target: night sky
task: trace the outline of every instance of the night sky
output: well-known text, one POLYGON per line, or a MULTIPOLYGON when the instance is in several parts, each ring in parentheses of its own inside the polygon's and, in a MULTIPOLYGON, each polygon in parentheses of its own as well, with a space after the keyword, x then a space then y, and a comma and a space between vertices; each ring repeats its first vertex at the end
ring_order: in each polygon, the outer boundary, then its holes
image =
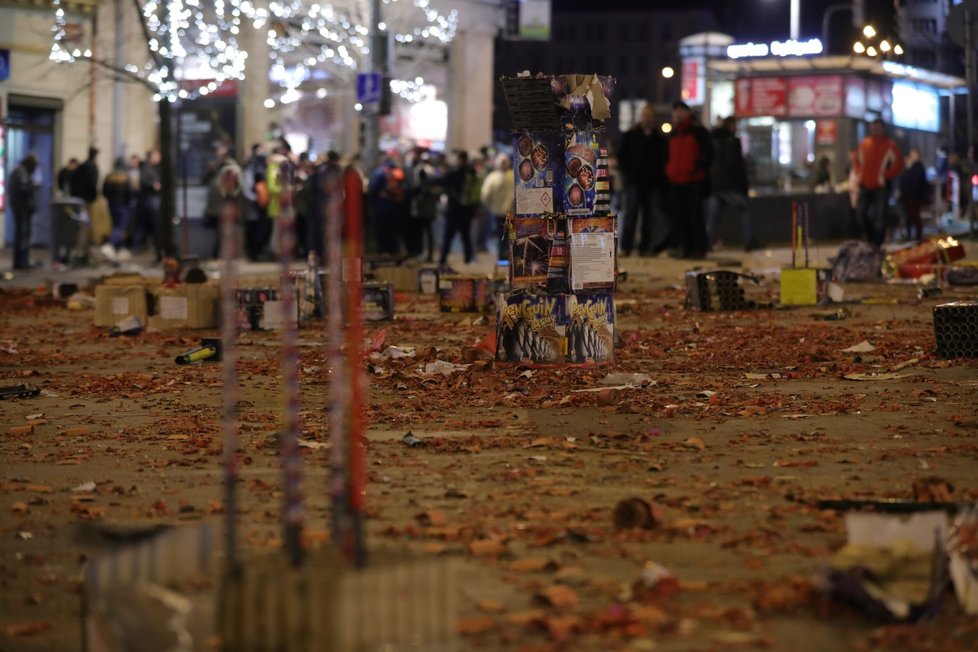
MULTIPOLYGON (((714 12, 723 30, 739 40, 751 40, 768 41, 787 38, 789 30, 789 0, 599 0, 553 0, 553 11, 558 12, 580 10, 593 10, 598 5, 608 10, 675 9, 695 7, 710 9, 714 12)), ((821 38, 822 20, 826 8, 841 0, 801 0, 802 23, 801 36, 805 38, 821 38)), ((893 20, 893 0, 864 0, 866 17, 877 26, 882 26, 885 31, 891 31, 893 20)), ((837 34, 840 45, 847 47, 851 40, 849 32, 842 36, 840 31, 850 29, 852 20, 850 12, 836 12, 829 27, 837 34)))

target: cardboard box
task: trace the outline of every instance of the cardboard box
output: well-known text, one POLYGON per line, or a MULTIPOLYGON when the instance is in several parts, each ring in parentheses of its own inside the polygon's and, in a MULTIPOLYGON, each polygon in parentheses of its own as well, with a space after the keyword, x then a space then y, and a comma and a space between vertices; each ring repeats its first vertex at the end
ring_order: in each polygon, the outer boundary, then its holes
POLYGON ((513 128, 517 130, 555 130, 593 127, 601 125, 610 118, 610 102, 616 83, 613 77, 590 74, 562 74, 543 77, 505 77, 500 80, 513 128))
POLYGON ((567 343, 567 363, 611 362, 614 358, 615 332, 616 317, 612 294, 594 294, 592 295, 569 295, 569 322, 566 329, 567 343))
POLYGON ((888 254, 883 265, 884 272, 888 277, 909 278, 914 278, 913 274, 920 270, 920 265, 943 263, 945 264, 966 258, 965 247, 952 237, 928 239, 918 244, 897 250, 888 254))
POLYGON ((456 274, 441 274, 438 281, 439 305, 440 311, 449 313, 482 312, 488 309, 491 304, 490 291, 491 281, 488 277, 456 274))
MULTIPOLYGON (((266 330, 281 329, 285 323, 285 318, 279 288, 239 288, 235 293, 239 326, 253 330, 266 330)), ((298 323, 298 292, 294 289, 295 296, 291 318, 293 325, 298 323)))
POLYGON ((401 264, 399 265, 392 265, 378 266, 367 274, 375 281, 391 284, 394 290, 398 292, 418 292, 418 269, 415 265, 401 264))
POLYGON ((183 328, 196 329, 216 328, 219 323, 219 313, 220 309, 219 290, 218 286, 203 284, 186 284, 170 288, 163 286, 153 287, 150 291, 150 302, 148 326, 162 330, 183 328))
POLYGON ((607 165, 607 139, 604 130, 590 129, 570 132, 566 136, 564 152, 564 168, 561 202, 567 215, 588 217, 602 213, 597 210, 599 171, 600 161, 602 207, 607 207, 610 203, 610 189, 607 165))
POLYGON ((361 314, 362 320, 371 322, 392 320, 394 316, 394 287, 389 283, 365 283, 362 287, 362 295, 361 314))
POLYGON ((817 305, 826 295, 828 285, 832 270, 812 268, 786 268, 781 270, 780 279, 780 305, 793 305, 812 306, 817 305))
POLYGON ((148 311, 147 286, 143 284, 131 285, 103 284, 95 288, 95 326, 112 326, 129 317, 137 317, 144 325, 147 321, 148 311))
POLYGON ((617 280, 617 219, 613 217, 602 217, 598 218, 574 218, 568 220, 570 235, 570 287, 573 292, 589 291, 610 292, 615 291, 617 280))
POLYGON ((565 362, 567 358, 567 326, 570 315, 568 302, 571 295, 562 294, 554 295, 518 291, 497 297, 497 311, 496 359, 505 362, 515 362, 528 361, 540 363, 556 364, 565 362))
POLYGON ((417 281, 418 290, 421 294, 430 295, 434 295, 438 293, 438 287, 439 271, 435 268, 426 268, 418 270, 417 281))
POLYGON ((520 217, 539 217, 560 212, 564 209, 561 201, 564 167, 564 135, 560 132, 544 132, 524 131, 515 134, 513 159, 515 183, 515 216, 520 217))
POLYGON ((569 291, 570 246, 568 240, 568 231, 567 220, 548 218, 512 218, 510 232, 511 241, 510 284, 513 289, 534 288, 546 289, 550 293, 560 293, 569 291))

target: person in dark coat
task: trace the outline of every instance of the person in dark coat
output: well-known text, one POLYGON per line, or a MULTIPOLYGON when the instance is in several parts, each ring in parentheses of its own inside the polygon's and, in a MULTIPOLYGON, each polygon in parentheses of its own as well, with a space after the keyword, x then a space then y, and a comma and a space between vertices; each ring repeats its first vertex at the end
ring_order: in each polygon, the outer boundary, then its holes
POLYGON ((683 257, 693 259, 704 259, 708 249, 704 212, 704 199, 709 194, 708 173, 713 157, 713 149, 710 136, 706 129, 696 122, 688 105, 683 102, 676 102, 673 106, 673 128, 669 139, 666 175, 671 184, 674 215, 673 226, 673 239, 675 245, 683 257))
POLYGON ((144 246, 147 237, 151 239, 158 259, 162 259, 163 247, 158 226, 161 205, 160 154, 156 149, 148 153, 140 168, 137 201, 136 235, 134 237, 134 246, 144 246))
POLYGON ((91 147, 88 153, 88 158, 72 172, 69 183, 70 195, 80 198, 90 205, 97 199, 98 195, 99 172, 96 160, 98 153, 97 148, 91 147))
POLYGON ((900 177, 898 186, 899 200, 904 212, 906 220, 905 226, 907 239, 922 240, 922 234, 923 228, 921 216, 921 210, 929 201, 931 196, 930 187, 923 164, 919 159, 919 152, 912 148, 905 160, 905 167, 900 177))
POLYGON ((65 166, 58 173, 56 181, 57 185, 57 191, 62 194, 67 195, 71 195, 71 179, 74 172, 80 164, 77 158, 72 157, 65 166))
POLYGON ((30 267, 29 257, 31 236, 31 221, 36 208, 36 198, 37 190, 33 177, 38 165, 38 159, 32 154, 28 154, 13 171, 8 182, 8 193, 10 204, 14 219, 14 236, 13 269, 26 269, 30 267))
POLYGON ((712 133, 712 143, 715 155, 709 170, 711 196, 707 201, 708 210, 706 226, 710 250, 716 243, 718 222, 725 209, 732 208, 738 212, 741 222, 744 250, 749 251, 757 248, 758 244, 753 238, 752 234, 748 195, 748 177, 740 140, 736 136, 737 121, 732 115, 722 120, 720 124, 712 133))
POLYGON ((445 266, 456 233, 460 236, 463 246, 465 264, 471 263, 474 258, 470 229, 476 206, 467 195, 467 189, 475 183, 476 171, 469 165, 467 152, 461 150, 457 156, 457 165, 449 170, 444 176, 441 185, 448 198, 448 203, 439 264, 445 266))
POLYGON ((665 248, 666 240, 660 243, 653 242, 654 221, 661 220, 665 224, 665 217, 662 208, 664 191, 667 185, 665 173, 666 141, 657 127, 655 112, 649 104, 642 109, 640 121, 623 136, 618 156, 619 169, 623 179, 624 193, 624 219, 622 227, 622 254, 630 256, 635 246, 636 229, 640 235, 638 250, 641 255, 656 254, 665 248))
POLYGON ((125 159, 121 157, 116 159, 113 171, 107 175, 102 185, 102 193, 108 204, 113 226, 110 242, 113 247, 117 249, 123 246, 131 222, 133 194, 125 159))

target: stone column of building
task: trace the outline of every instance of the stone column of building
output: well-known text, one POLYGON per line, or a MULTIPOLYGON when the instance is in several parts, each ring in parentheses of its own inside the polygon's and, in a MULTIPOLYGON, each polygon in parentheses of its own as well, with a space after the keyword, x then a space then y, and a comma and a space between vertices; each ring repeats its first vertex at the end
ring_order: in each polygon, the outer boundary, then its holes
POLYGON ((494 39, 501 16, 497 7, 485 3, 467 2, 459 5, 460 21, 459 31, 451 45, 448 76, 448 86, 445 90, 448 108, 448 122, 447 149, 462 149, 473 151, 492 142, 493 79, 493 63, 494 39))
POLYGON ((270 93, 269 73, 270 61, 269 55, 270 51, 266 39, 265 30, 256 30, 249 21, 243 21, 239 38, 241 47, 248 52, 245 70, 245 79, 238 83, 238 120, 237 149, 243 159, 249 155, 251 144, 265 142, 271 114, 264 104, 270 93))

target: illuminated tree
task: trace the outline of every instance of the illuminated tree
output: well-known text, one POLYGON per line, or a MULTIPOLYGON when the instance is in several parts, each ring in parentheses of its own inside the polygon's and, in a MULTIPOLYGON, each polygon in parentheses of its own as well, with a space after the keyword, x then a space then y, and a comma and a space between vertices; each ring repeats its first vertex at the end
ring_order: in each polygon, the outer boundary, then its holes
POLYGON ((64 45, 66 20, 61 0, 52 0, 55 13, 50 59, 59 63, 91 62, 114 73, 120 78, 139 83, 151 91, 158 108, 160 130, 159 141, 161 156, 161 198, 159 234, 164 252, 171 256, 175 254, 172 225, 175 209, 173 106, 176 101, 206 95, 214 90, 226 79, 243 79, 247 53, 238 47, 237 39, 243 19, 247 19, 249 11, 242 8, 240 0, 132 0, 141 32, 146 44, 146 56, 142 62, 120 61, 95 56, 91 50, 70 49, 64 45))

